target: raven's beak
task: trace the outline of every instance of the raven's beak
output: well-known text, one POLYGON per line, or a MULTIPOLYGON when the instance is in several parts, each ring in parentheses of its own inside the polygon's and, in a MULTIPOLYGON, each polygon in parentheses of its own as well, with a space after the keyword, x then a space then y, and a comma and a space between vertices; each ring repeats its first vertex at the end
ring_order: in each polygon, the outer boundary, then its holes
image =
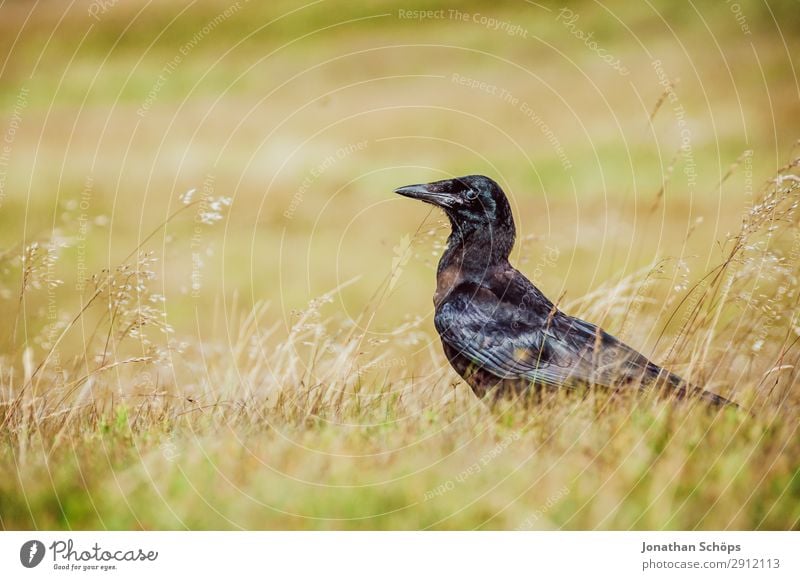
POLYGON ((416 184, 402 187, 395 189, 394 192, 407 197, 420 200, 426 202, 442 207, 449 207, 452 203, 453 199, 450 194, 434 191, 431 184, 416 184))

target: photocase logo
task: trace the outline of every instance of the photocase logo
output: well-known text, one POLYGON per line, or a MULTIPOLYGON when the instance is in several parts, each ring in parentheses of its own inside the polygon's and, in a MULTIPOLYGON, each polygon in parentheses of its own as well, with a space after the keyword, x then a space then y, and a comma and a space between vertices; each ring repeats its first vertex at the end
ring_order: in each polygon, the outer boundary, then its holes
POLYGON ((45 547, 43 543, 37 540, 30 540, 23 544, 20 550, 20 560, 22 565, 27 568, 33 568, 40 564, 44 557, 45 553, 45 547))

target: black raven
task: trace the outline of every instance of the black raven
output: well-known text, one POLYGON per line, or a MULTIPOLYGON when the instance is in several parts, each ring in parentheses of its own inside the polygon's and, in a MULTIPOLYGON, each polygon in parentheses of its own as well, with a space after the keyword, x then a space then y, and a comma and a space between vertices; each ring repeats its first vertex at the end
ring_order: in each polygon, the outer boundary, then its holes
POLYGON ((447 247, 438 265, 434 324, 441 338, 446 356, 453 367, 470 385, 477 396, 519 394, 551 388, 599 385, 614 388, 630 385, 643 389, 658 388, 679 398, 698 397, 718 406, 733 404, 721 396, 692 386, 678 376, 649 361, 646 357, 595 325, 564 314, 536 287, 507 261, 515 240, 515 226, 508 198, 496 182, 485 176, 471 175, 458 178, 397 188, 396 193, 432 204, 444 210, 452 226, 447 247))

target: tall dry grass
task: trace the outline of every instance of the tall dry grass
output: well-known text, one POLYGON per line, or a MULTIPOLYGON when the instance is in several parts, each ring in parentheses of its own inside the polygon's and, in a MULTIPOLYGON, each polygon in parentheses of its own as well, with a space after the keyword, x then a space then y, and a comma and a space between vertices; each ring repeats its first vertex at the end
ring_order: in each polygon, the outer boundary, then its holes
MULTIPOLYGON (((613 397, 599 389, 582 398, 561 394, 530 410, 508 404, 489 410, 450 371, 436 344, 430 344, 432 365, 415 365, 398 353, 421 338, 418 320, 412 320, 387 339, 369 342, 364 331, 376 310, 386 305, 394 273, 390 274, 355 321, 343 322, 331 305, 336 288, 293 315, 291 329, 284 334, 269 304, 250 309, 220 302, 210 316, 216 321, 211 340, 191 341, 170 326, 156 282, 155 256, 146 237, 117 267, 90 276, 73 312, 28 307, 31 294, 59 292, 59 252, 66 242, 56 236, 3 251, 4 291, 17 294, 17 316, 6 328, 11 346, 0 360, 0 461, 7 476, 0 483, 0 516, 3 528, 649 528, 797 528, 800 520, 800 471, 798 366, 800 233, 797 211, 800 180, 797 157, 756 194, 737 231, 719 242, 720 261, 700 276, 692 276, 681 263, 668 259, 563 306, 569 313, 602 323, 624 337, 644 326, 659 334, 654 359, 751 410, 752 416, 732 410, 708 414, 705 409, 634 396, 613 397), (640 306, 649 301, 663 306, 658 320, 644 319, 640 306)), ((185 219, 185 208, 208 200, 189 200, 166 221, 185 219)), ((217 200, 208 223, 220 220, 224 205, 217 200)), ((431 239, 418 231, 410 244, 431 239)))

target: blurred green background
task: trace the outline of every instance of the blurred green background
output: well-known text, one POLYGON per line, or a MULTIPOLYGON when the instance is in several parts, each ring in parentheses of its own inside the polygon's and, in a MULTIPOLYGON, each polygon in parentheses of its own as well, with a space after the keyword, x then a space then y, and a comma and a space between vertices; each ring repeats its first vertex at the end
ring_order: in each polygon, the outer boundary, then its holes
MULTIPOLYGON (((397 276, 370 328, 377 338, 418 314, 430 336, 435 264, 447 231, 440 215, 390 192, 401 185, 472 173, 494 176, 512 197, 521 237, 513 258, 551 296, 568 302, 666 256, 692 277, 720 259, 719 240, 736 227, 752 193, 788 159, 799 133, 800 91, 794 61, 800 45, 798 2, 572 2, 463 2, 456 6, 433 2, 187 2, 110 0, 103 2, 5 2, 0 9, 0 103, 5 147, 0 168, 0 249, 57 236, 66 243, 57 266, 59 308, 68 311, 77 304, 81 278, 117 263, 181 204, 179 197, 189 189, 233 199, 220 224, 198 225, 194 209, 174 220, 146 246, 158 255, 169 320, 182 335, 206 335, 218 310, 269 300, 276 320, 288 325, 293 310, 342 284, 329 310, 354 318, 397 267, 397 276), (738 158, 738 169, 719 185, 738 158), (666 82, 675 84, 665 100, 666 82)), ((17 307, 12 260, 7 261, 1 311, 8 318, 17 307)), ((31 313, 47 308, 45 292, 30 295, 31 313)), ((656 338, 644 327, 638 343, 656 338)), ((665 280, 665 291, 681 281, 665 280)))

